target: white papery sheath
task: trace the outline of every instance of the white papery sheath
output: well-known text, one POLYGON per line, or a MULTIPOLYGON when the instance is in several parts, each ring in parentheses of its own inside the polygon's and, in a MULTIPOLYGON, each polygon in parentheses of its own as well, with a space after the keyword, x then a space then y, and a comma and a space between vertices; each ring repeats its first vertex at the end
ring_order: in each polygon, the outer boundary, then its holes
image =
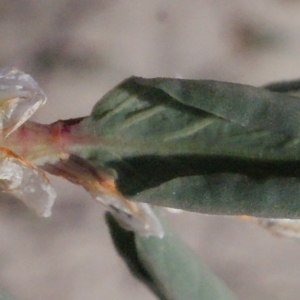
POLYGON ((46 96, 42 90, 31 76, 13 68, 0 69, 0 133, 2 136, 1 140, 4 145, 0 145, 0 191, 6 193, 10 194, 18 198, 38 214, 46 217, 50 216, 52 207, 56 196, 56 194, 42 170, 37 168, 29 162, 25 160, 8 149, 5 148, 5 138, 20 126, 32 116, 38 108, 46 102, 46 96))
POLYGON ((10 68, 0 69, 0 130, 4 132, 6 136, 15 130, 32 116, 40 106, 42 106, 46 101, 46 96, 43 91, 33 79, 30 75, 24 73, 16 69, 10 68))

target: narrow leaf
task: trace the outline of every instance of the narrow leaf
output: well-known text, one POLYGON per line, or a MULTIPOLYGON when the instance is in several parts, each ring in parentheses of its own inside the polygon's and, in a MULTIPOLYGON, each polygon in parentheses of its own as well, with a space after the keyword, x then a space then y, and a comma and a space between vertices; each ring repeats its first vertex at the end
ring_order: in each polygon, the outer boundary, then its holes
POLYGON ((299 92, 300 88, 300 80, 291 80, 293 81, 289 81, 277 82, 273 83, 263 86, 266 89, 270 91, 278 92, 283 93, 287 93, 291 94, 299 92))
POLYGON ((195 300, 233 300, 235 298, 225 285, 219 281, 203 263, 192 252, 168 226, 164 224, 165 237, 161 239, 156 237, 143 237, 136 234, 126 232, 118 225, 110 214, 107 219, 113 241, 118 252, 122 257, 133 274, 144 283, 162 300, 180 300, 184 299, 195 300))
POLYGON ((132 200, 212 214, 232 214, 276 218, 300 218, 300 205, 298 199, 298 193, 300 186, 300 103, 299 98, 259 88, 237 84, 212 81, 202 81, 161 78, 155 79, 145 79, 133 77, 125 81, 107 94, 96 104, 90 116, 84 119, 72 133, 76 136, 89 137, 93 142, 88 145, 73 145, 71 150, 99 168, 114 170, 116 177, 116 188, 126 197, 132 200))

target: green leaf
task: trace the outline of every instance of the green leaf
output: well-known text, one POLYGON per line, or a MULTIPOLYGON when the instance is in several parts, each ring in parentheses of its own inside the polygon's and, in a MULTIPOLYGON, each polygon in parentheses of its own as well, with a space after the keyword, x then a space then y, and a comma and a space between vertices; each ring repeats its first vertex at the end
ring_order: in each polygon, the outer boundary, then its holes
POLYGON ((171 79, 167 78, 145 79, 133 77, 122 83, 103 97, 95 106, 91 115, 83 120, 72 133, 76 135, 82 135, 94 141, 88 145, 72 147, 72 151, 86 159, 95 166, 116 174, 117 188, 123 195, 132 200, 214 214, 245 214, 263 217, 282 218, 300 218, 300 205, 298 199, 298 193, 300 186, 300 103, 299 98, 261 88, 224 82, 171 79))
POLYGON ((300 113, 300 103, 298 98, 288 97, 279 93, 271 92, 265 89, 245 85, 207 80, 200 81, 194 80, 162 79, 144 79, 138 78, 137 82, 143 85, 160 89, 182 104, 205 111, 221 118, 246 127, 247 131, 252 129, 261 130, 269 130, 272 132, 279 132, 299 136, 300 130, 300 121, 299 117, 300 113))
POLYGON ((264 88, 270 91, 284 93, 288 93, 293 95, 294 93, 297 94, 300 90, 300 80, 291 80, 293 81, 288 81, 278 82, 272 83, 264 86, 264 88))
POLYGON ((101 151, 108 152, 114 151, 115 156, 160 155, 217 155, 270 160, 288 160, 299 157, 300 117, 300 102, 298 98, 278 93, 271 92, 265 89, 236 84, 212 81, 202 81, 171 79, 144 79, 132 77, 110 92, 95 106, 91 115, 82 122, 79 130, 83 133, 94 136, 98 136, 103 142, 101 151))
POLYGON ((126 263, 133 275, 144 283, 162 300, 181 300, 185 299, 194 300, 233 300, 235 298, 225 285, 219 281, 203 263, 192 252, 168 226, 164 224, 165 237, 161 239, 156 237, 145 238, 122 229, 110 214, 106 214, 106 218, 115 247, 126 263))

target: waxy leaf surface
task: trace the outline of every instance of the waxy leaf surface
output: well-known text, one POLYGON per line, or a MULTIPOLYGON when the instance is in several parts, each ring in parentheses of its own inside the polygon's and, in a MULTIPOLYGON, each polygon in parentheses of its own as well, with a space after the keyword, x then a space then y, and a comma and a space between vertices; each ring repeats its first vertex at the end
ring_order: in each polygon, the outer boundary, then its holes
POLYGON ((261 88, 224 82, 171 79, 164 78, 146 79, 132 77, 122 83, 104 96, 95 106, 91 115, 83 120, 77 130, 76 134, 84 134, 99 140, 99 144, 86 147, 78 147, 75 151, 98 167, 115 172, 117 188, 123 195, 133 200, 194 211, 215 214, 249 215, 274 218, 300 218, 300 203, 298 199, 300 166, 300 103, 299 98, 261 88))
POLYGON ((136 277, 144 283, 162 300, 180 300, 184 299, 195 300, 232 300, 236 299, 227 287, 218 279, 213 274, 202 262, 183 242, 169 227, 166 223, 162 221, 165 234, 163 238, 153 237, 144 237, 134 233, 128 232, 121 228, 111 215, 107 215, 107 219, 112 239, 117 250, 124 260, 132 273, 136 277))

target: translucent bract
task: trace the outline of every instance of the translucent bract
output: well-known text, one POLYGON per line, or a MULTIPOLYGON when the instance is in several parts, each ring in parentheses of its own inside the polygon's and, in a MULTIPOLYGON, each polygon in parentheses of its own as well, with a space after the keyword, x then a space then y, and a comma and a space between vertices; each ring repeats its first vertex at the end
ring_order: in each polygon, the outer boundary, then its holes
POLYGON ((61 134, 63 124, 59 122, 48 125, 43 125, 32 122, 25 123, 38 108, 46 102, 45 94, 32 77, 16 69, 2 69, 0 75, 0 191, 17 197, 38 214, 45 217, 50 216, 56 195, 43 171, 31 163, 33 162, 43 169, 51 173, 65 178, 84 187, 92 196, 95 200, 101 203, 111 211, 121 225, 126 229, 131 230, 145 236, 152 235, 162 237, 163 233, 162 226, 149 205, 140 203, 133 203, 124 198, 116 189, 114 185, 114 180, 105 174, 100 172, 84 160, 69 153, 66 146, 73 138, 69 136, 61 134))
POLYGON ((51 209, 56 197, 56 194, 54 190, 50 185, 48 180, 43 172, 28 162, 17 156, 7 149, 0 148, 0 188, 2 192, 8 193, 16 197, 25 203, 29 207, 33 209, 37 214, 48 218, 51 214, 51 209))
POLYGON ((241 219, 248 220, 257 224, 267 230, 271 233, 278 236, 282 236, 300 239, 300 220, 298 219, 284 219, 264 218, 260 218, 248 216, 240 216, 241 219))
POLYGON ((0 155, 0 188, 1 192, 10 194, 18 198, 40 215, 46 217, 50 216, 52 206, 56 197, 56 193, 43 172, 27 161, 10 150, 5 148, 5 138, 20 126, 42 105, 47 101, 44 93, 34 80, 28 75, 16 69, 2 69, 0 72, 0 130, 1 134, 0 155))
POLYGON ((38 108, 46 102, 46 96, 42 90, 30 75, 24 73, 16 69, 10 69, 7 68, 0 70, 0 129, 6 136, 15 130, 32 116, 38 108))
POLYGON ((163 228, 159 220, 153 211, 153 209, 149 204, 132 202, 128 200, 117 191, 114 177, 100 170, 95 169, 93 166, 83 159, 75 155, 71 155, 66 159, 61 159, 53 163, 47 163, 42 166, 44 170, 58 176, 62 176, 72 182, 80 185, 86 189, 96 201, 104 205, 114 216, 118 222, 123 228, 137 233, 144 236, 156 236, 162 238, 164 234, 163 228))

